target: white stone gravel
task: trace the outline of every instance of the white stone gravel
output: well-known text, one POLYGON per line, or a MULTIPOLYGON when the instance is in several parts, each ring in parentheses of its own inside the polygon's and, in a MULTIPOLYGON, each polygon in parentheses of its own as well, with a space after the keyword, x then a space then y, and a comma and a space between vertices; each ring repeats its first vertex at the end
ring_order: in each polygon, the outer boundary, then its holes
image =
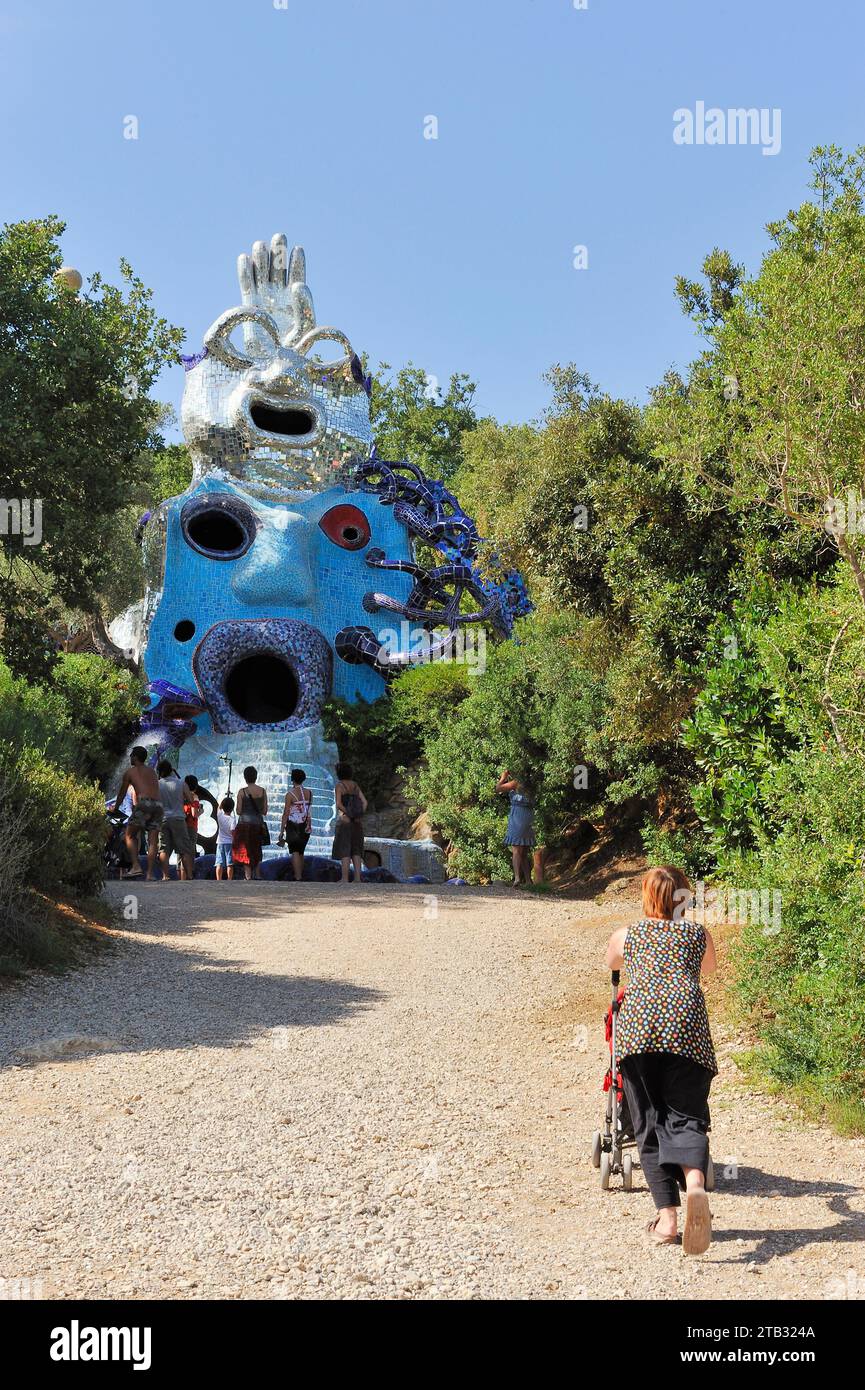
MULTIPOLYGON (((652 1210, 646 1191, 602 1193, 588 1158, 588 1137, 601 1118, 606 978, 601 959, 606 936, 630 911, 522 895, 511 890, 196 882, 138 886, 139 914, 100 963, 59 978, 36 978, 0 991, 0 1291, 23 1279, 47 1298, 743 1298, 819 1298, 852 1287, 865 1297, 865 1154, 862 1141, 838 1140, 746 1086, 727 1055, 713 1098, 713 1149, 720 1179, 713 1203, 718 1238, 706 1258, 688 1261, 675 1248, 649 1249, 641 1231, 652 1210)), ((128 886, 108 887, 119 900, 128 886)))

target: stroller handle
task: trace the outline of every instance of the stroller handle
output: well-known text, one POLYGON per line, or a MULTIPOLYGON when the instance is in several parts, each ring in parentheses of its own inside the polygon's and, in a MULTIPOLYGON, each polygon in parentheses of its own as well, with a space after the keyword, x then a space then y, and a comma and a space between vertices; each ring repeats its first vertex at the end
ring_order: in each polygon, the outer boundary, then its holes
POLYGON ((613 987, 618 988, 620 981, 620 970, 613 970, 611 974, 611 982, 613 987))

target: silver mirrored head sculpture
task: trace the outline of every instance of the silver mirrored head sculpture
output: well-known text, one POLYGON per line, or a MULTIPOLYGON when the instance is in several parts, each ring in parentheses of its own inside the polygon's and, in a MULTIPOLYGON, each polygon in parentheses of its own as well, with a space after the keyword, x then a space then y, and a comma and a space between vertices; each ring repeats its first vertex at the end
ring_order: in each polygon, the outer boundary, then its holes
POLYGON ((232 477, 251 493, 275 499, 325 488, 347 480, 352 467, 369 456, 372 442, 367 381, 347 335, 335 328, 316 325, 312 296, 306 283, 305 252, 298 246, 288 255, 286 236, 277 233, 269 245, 256 241, 251 254, 237 258, 241 304, 222 313, 205 333, 203 352, 185 360, 187 375, 181 410, 183 435, 192 457, 194 483, 212 475, 232 477))

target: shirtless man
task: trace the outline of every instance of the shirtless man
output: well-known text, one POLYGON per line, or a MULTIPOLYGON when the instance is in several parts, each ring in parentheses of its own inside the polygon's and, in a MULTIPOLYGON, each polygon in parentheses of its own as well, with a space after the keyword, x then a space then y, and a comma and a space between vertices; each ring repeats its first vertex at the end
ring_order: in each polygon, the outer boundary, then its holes
POLYGON ((160 796, 159 782, 156 771, 147 765, 147 750, 139 745, 131 750, 129 767, 124 774, 115 802, 116 811, 131 787, 134 791, 135 803, 132 813, 125 826, 124 837, 132 865, 130 871, 121 874, 122 878, 129 879, 142 877, 138 859, 139 835, 141 831, 147 832, 147 880, 152 880, 158 846, 158 836, 163 817, 163 808, 160 796))

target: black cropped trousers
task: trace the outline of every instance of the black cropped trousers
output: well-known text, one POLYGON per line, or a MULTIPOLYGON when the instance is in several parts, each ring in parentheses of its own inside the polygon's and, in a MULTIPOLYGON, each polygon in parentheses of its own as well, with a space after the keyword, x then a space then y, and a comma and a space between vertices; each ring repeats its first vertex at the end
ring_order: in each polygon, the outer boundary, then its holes
POLYGON ((621 1059, 620 1065, 624 1090, 630 1112, 641 1163, 656 1208, 680 1206, 680 1188, 684 1189, 683 1167, 699 1168, 705 1175, 708 1160, 709 1094, 713 1073, 690 1059, 672 1053, 652 1052, 629 1055, 621 1059))

